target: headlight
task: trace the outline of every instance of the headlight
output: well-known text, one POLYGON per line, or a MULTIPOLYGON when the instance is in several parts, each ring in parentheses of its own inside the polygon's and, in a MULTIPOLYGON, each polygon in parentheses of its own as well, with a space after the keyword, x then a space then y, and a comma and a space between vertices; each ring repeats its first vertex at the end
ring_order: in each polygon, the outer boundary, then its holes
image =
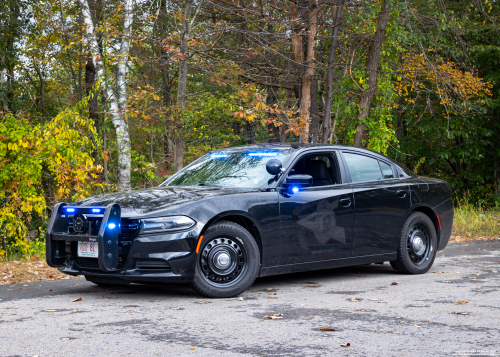
POLYGON ((139 234, 143 234, 156 233, 176 231, 186 229, 194 226, 196 222, 190 218, 185 216, 171 216, 169 217, 165 217, 151 218, 141 219, 141 225, 139 230, 139 234))

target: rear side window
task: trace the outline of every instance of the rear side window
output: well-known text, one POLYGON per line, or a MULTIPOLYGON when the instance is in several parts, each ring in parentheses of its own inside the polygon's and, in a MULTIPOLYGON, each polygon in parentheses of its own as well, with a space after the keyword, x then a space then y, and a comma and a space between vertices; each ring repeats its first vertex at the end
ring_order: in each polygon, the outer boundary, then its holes
MULTIPOLYGON (((352 183, 361 182, 382 180, 382 173, 379 165, 378 160, 365 156, 356 154, 348 153, 343 153, 345 159, 350 173, 352 183)), ((392 168, 391 171, 392 174, 392 168)))
POLYGON ((394 178, 394 176, 393 171, 391 166, 381 161, 379 161, 381 169, 382 169, 383 178, 386 179, 394 178))

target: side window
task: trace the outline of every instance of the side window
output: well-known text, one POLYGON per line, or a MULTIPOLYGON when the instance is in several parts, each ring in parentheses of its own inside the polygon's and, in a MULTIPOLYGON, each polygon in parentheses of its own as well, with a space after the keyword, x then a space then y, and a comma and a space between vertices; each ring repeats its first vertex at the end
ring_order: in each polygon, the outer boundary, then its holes
POLYGON ((313 155, 308 155, 301 158, 294 166, 290 172, 290 175, 299 174, 306 174, 313 177, 313 186, 320 186, 331 185, 340 183, 340 177, 337 164, 332 155, 326 154, 315 154, 313 155))
POLYGON ((343 153, 345 159, 350 173, 352 183, 361 182, 382 180, 382 173, 379 165, 378 160, 365 156, 356 154, 348 153, 343 153))
POLYGON ((381 161, 379 161, 381 169, 382 169, 383 178, 386 179, 394 178, 394 176, 393 171, 391 166, 381 161))

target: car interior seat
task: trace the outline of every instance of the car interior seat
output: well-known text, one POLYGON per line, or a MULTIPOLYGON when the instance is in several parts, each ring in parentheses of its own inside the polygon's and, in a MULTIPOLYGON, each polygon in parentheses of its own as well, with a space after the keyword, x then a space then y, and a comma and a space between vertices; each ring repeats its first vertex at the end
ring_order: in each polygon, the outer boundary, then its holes
POLYGON ((305 167, 305 172, 313 177, 313 186, 321 186, 334 184, 329 170, 326 164, 323 160, 307 160, 305 167))

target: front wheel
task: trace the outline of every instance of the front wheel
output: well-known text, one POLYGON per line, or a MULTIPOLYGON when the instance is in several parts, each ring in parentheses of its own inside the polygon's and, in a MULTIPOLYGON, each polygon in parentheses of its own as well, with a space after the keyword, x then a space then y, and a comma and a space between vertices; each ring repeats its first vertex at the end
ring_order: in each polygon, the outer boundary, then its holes
POLYGON ((428 216, 421 212, 415 212, 409 216, 404 225, 401 236, 399 246, 397 259, 390 262, 392 267, 398 272, 408 274, 422 274, 427 272, 431 267, 435 259, 437 248, 437 235, 436 230, 432 221, 428 216))
POLYGON ((195 275, 192 284, 194 290, 207 297, 223 298, 234 297, 252 285, 258 274, 260 267, 260 254, 258 246, 252 235, 240 225, 229 221, 221 221, 208 228, 202 240, 197 259, 197 265, 195 275))

